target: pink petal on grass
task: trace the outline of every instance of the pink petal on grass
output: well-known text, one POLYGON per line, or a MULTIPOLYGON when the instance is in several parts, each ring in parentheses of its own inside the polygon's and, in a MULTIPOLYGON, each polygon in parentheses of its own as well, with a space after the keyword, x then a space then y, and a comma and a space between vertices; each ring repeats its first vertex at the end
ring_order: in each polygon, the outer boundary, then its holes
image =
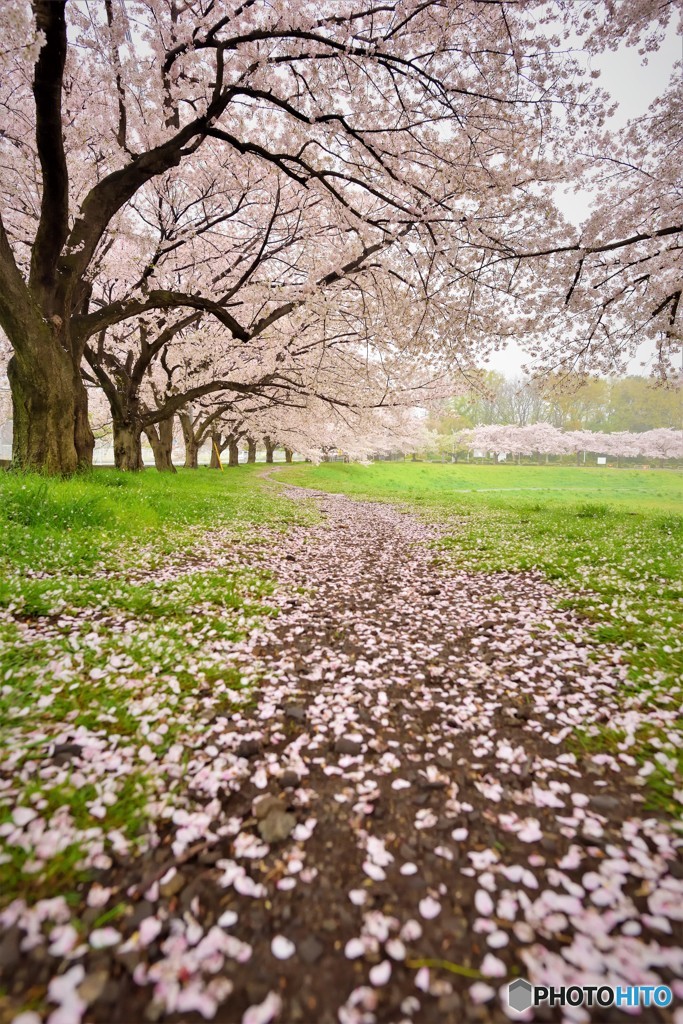
POLYGON ((481 973, 488 977, 505 977, 508 972, 503 961, 496 957, 491 953, 487 953, 481 965, 481 973))
POLYGON ((429 896, 428 896, 419 901, 419 911, 421 915, 425 920, 429 920, 433 919, 439 915, 441 911, 441 904, 436 900, 429 896))
POLYGON ((142 946, 147 946, 154 941, 162 930, 162 923, 156 917, 148 917, 141 921, 138 930, 139 930, 140 942, 142 946))
POLYGON ((270 992, 266 997, 262 1003, 249 1007, 245 1012, 242 1018, 242 1024, 270 1024, 280 1013, 282 1006, 282 1001, 278 993, 270 992))
POLYGON ((469 994, 473 1003, 478 1004, 490 1001, 495 995, 495 990, 490 986, 483 982, 477 982, 469 988, 469 994))
POLYGON ((271 945, 271 952, 278 960, 286 960, 291 958, 294 954, 296 950, 295 944, 284 936, 278 935, 273 938, 271 945))
POLYGON ((349 940, 346 944, 344 952, 346 957, 349 959, 355 959, 363 955, 365 951, 364 945, 361 939, 357 938, 354 938, 349 940))
POLYGON ((122 936, 116 929, 109 927, 96 929, 89 935, 89 942, 92 948, 97 949, 101 949, 110 947, 120 943, 122 936))
POLYGON ((12 816, 14 823, 18 826, 22 827, 34 820, 37 816, 37 812, 29 807, 19 806, 14 809, 12 816))
POLYGON ((406 948, 403 942, 399 939, 394 938, 386 942, 385 949, 387 954, 394 960, 399 961, 403 961, 406 956, 406 948))
POLYGON ((87 905, 90 907, 102 907, 107 903, 113 890, 110 888, 101 886, 99 883, 94 883, 89 890, 87 898, 87 905))
POLYGON ((493 913, 494 905, 492 898, 488 892, 483 889, 479 889, 475 894, 474 902, 476 910, 480 916, 487 917, 493 913))
POLYGON ((418 971, 415 977, 415 985, 420 991, 427 992, 429 991, 430 983, 430 972, 428 967, 421 967, 418 971))
POLYGON ((78 941, 78 933, 72 925, 69 924, 55 927, 50 935, 51 943, 48 949, 48 953, 52 956, 57 957, 64 957, 74 948, 78 941))
POLYGON ((386 985, 391 977, 392 969, 391 963, 386 959, 380 963, 372 967, 369 973, 369 977, 371 982, 374 986, 379 987, 386 985))

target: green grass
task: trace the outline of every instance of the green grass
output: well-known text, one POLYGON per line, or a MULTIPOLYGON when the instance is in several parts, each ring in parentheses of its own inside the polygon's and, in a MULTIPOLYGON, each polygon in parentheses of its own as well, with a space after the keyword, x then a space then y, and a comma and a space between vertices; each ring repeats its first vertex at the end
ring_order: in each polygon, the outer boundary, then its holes
MULTIPOLYGON (((664 470, 617 470, 597 468, 453 465, 381 463, 370 466, 333 463, 318 466, 296 465, 278 473, 278 478, 301 486, 351 494, 367 499, 405 503, 421 514, 445 522, 447 530, 434 561, 444 559, 473 572, 537 570, 558 583, 567 594, 557 603, 575 610, 588 623, 595 642, 623 647, 630 674, 622 695, 625 703, 634 693, 654 706, 675 707, 680 701, 680 685, 683 672, 683 472, 664 470)), ((649 761, 655 766, 650 778, 651 801, 671 812, 675 809, 672 791, 682 786, 681 739, 647 724, 638 732, 633 754, 639 762, 649 761), (670 771, 670 759, 677 761, 677 769, 670 771)), ((607 750, 619 737, 590 729, 576 740, 584 747, 607 750)))
POLYGON ((30 900, 74 888, 89 875, 82 862, 94 828, 120 832, 133 849, 148 827, 150 803, 181 793, 180 782, 150 769, 137 755, 147 740, 140 728, 140 705, 159 733, 154 750, 161 756, 179 742, 185 759, 202 740, 207 720, 249 704, 249 688, 236 670, 226 666, 224 652, 257 618, 273 614, 267 602, 274 585, 267 572, 235 562, 235 545, 248 545, 253 564, 269 534, 316 519, 310 507, 289 501, 259 480, 252 466, 233 471, 185 471, 169 477, 152 471, 133 476, 103 469, 68 481, 0 472, 0 750, 0 767, 11 780, 0 801, 0 824, 9 820, 14 805, 30 806, 48 821, 67 808, 69 842, 35 871, 32 852, 0 839, 0 904, 20 895, 30 900), (105 783, 72 785, 70 769, 59 771, 48 756, 50 745, 62 733, 82 729, 116 751, 120 745, 134 751, 132 762, 109 778, 116 800, 106 806, 104 819, 95 814, 105 783))

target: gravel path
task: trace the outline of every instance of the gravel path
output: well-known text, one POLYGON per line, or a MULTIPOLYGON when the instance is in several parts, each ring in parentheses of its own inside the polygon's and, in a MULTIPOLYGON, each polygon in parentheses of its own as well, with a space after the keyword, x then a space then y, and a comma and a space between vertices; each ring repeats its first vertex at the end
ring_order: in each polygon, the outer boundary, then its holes
MULTIPOLYGON (((43 973, 61 974, 50 1024, 199 1020, 197 1013, 220 1022, 342 1024, 383 1022, 616 1021, 621 1011, 545 1008, 520 1016, 507 1009, 507 983, 519 975, 539 984, 670 984, 676 993, 672 1007, 640 1010, 640 1021, 683 1023, 683 986, 681 842, 669 825, 644 811, 643 781, 627 749, 578 757, 571 736, 582 723, 618 724, 627 733, 637 726, 640 709, 620 711, 614 698, 626 674, 617 651, 595 650, 573 614, 556 610, 558 591, 534 574, 467 575, 435 564, 436 529, 393 507, 316 494, 323 524, 292 529, 262 561, 281 581, 272 602, 281 612, 230 651, 229 659, 260 680, 257 700, 232 716, 214 715, 183 769, 185 807, 169 818, 161 870, 126 891, 134 909, 115 934, 61 957, 38 944, 30 951, 43 973)), ((20 934, 29 927, 27 913, 15 904, 0 919, 20 934)), ((28 1013, 20 1024, 34 1024, 44 1018, 28 1013)))

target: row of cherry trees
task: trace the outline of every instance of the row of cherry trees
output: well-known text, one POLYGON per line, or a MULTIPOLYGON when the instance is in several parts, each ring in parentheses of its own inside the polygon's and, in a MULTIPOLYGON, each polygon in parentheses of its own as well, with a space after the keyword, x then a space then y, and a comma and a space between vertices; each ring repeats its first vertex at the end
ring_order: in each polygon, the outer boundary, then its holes
POLYGON ((298 412, 304 434, 366 429, 370 438, 391 411, 404 409, 466 376, 478 358, 509 337, 525 337, 533 359, 556 375, 570 368, 620 369, 643 337, 657 339, 659 377, 670 375, 680 336, 680 195, 677 157, 680 93, 673 87, 617 140, 604 127, 610 100, 593 79, 588 58, 622 40, 652 51, 666 28, 674 5, 546 0, 504 5, 480 0, 389 0, 379 6, 342 0, 234 3, 216 0, 79 3, 74 0, 13 0, 0 6, 0 215, 0 325, 12 349, 8 373, 13 399, 14 461, 21 467, 66 474, 91 463, 94 442, 87 396, 100 388, 110 406, 118 465, 135 470, 140 465, 140 437, 146 432, 162 469, 175 415, 181 415, 191 451, 208 425, 232 437, 235 423, 286 408, 298 412), (600 201, 580 231, 565 223, 553 202, 558 184, 592 181, 600 201))
MULTIPOLYGON (((152 449, 157 470, 174 472, 173 451, 180 434, 184 445, 184 468, 198 468, 200 449, 208 445, 210 454, 209 468, 238 465, 240 449, 246 450, 248 463, 256 462, 257 448, 265 449, 266 462, 273 463, 275 449, 283 448, 286 461, 291 463, 294 451, 316 463, 340 449, 351 459, 365 460, 377 452, 388 452, 397 449, 414 451, 424 448, 430 438, 424 418, 415 415, 414 410, 406 406, 346 409, 306 396, 301 403, 264 402, 250 398, 223 401, 220 397, 213 401, 204 400, 186 405, 179 412, 143 429, 152 449)), ((114 448, 117 467, 125 469, 142 469, 142 438, 137 438, 134 464, 125 460, 120 448, 114 448)), ((109 412, 99 402, 102 441, 109 445, 111 422, 109 412)))
POLYGON ((492 451, 497 454, 530 455, 536 454, 563 455, 586 452, 618 458, 683 459, 683 431, 664 428, 635 433, 626 431, 609 433, 593 432, 588 430, 562 431, 548 423, 537 423, 526 426, 502 425, 486 425, 459 432, 454 438, 458 446, 471 450, 492 451))

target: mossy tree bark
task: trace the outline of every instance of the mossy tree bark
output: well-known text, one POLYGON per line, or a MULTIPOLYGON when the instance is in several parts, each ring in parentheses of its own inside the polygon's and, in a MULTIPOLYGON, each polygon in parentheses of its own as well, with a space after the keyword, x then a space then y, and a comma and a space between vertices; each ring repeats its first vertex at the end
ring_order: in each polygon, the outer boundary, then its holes
POLYGON ((114 455, 116 468, 123 471, 136 472, 144 468, 141 445, 142 433, 142 425, 138 422, 132 422, 114 418, 113 423, 114 447, 114 455))
POLYGON ((12 397, 13 415, 13 464, 22 469, 39 471, 55 475, 68 475, 92 465, 94 438, 89 422, 87 392, 78 370, 68 352, 51 338, 49 328, 43 327, 32 340, 29 352, 17 349, 9 362, 8 375, 12 397))
POLYGON ((182 410, 179 415, 185 448, 185 455, 184 468, 198 469, 198 456, 201 443, 195 433, 192 415, 186 410, 182 410))
POLYGON ((221 468, 221 463, 220 456, 227 445, 227 441, 224 441, 219 431, 212 431, 211 436, 211 455, 209 465, 209 469, 217 469, 221 468))
POLYGON ((176 473, 172 460, 173 430, 173 416, 154 424, 146 425, 145 431, 153 451, 157 471, 176 473))
POLYGON ((257 448, 256 443, 253 439, 249 438, 247 440, 247 464, 254 464, 256 461, 256 454, 257 448))

